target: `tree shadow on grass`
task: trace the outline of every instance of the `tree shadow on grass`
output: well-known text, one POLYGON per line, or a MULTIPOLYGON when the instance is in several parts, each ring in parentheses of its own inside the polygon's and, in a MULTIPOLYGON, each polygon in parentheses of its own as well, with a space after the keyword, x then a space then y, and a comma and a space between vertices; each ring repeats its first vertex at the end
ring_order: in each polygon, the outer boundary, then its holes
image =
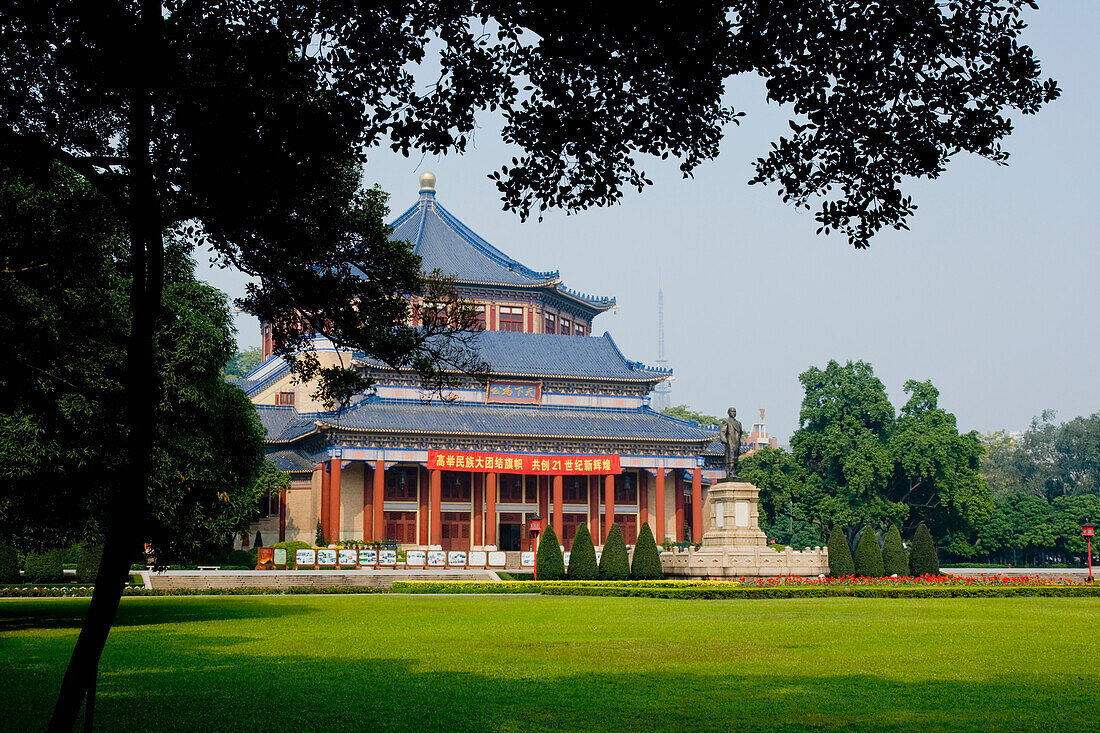
MULTIPOLYGON (((121 627, 226 620, 255 619, 272 619, 308 613, 312 610, 299 604, 263 602, 270 596, 225 597, 199 597, 157 598, 156 602, 150 603, 144 598, 123 599, 114 626, 121 627)), ((22 631, 81 628, 90 598, 75 599, 50 599, 6 600, 0 603, 0 633, 22 631)))
POLYGON ((233 668, 195 667, 204 658, 198 654, 181 668, 142 671, 139 689, 123 689, 104 680, 101 719, 107 728, 133 726, 133 703, 144 703, 139 729, 162 730, 465 730, 724 731, 872 730, 876 731, 1085 730, 1100 698, 1092 688, 1061 676, 1036 682, 998 676, 978 681, 933 681, 913 683, 866 674, 846 674, 824 678, 811 676, 729 675, 641 670, 635 674, 590 674, 539 676, 518 658, 514 675, 503 677, 464 672, 427 671, 395 659, 336 660, 243 658, 233 668), (191 692, 202 689, 203 705, 196 707, 191 692))

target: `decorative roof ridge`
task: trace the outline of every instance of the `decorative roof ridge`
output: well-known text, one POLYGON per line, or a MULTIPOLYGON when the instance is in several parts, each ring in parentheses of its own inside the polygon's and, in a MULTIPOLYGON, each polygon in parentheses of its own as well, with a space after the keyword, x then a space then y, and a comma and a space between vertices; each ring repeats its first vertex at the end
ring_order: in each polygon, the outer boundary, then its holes
POLYGON ((628 359, 619 348, 611 336, 609 332, 605 331, 602 337, 606 339, 612 346, 618 355, 632 370, 647 371, 655 374, 672 376, 674 371, 670 368, 665 368, 646 365, 642 362, 628 359))
POLYGON ((557 285, 557 291, 561 294, 571 297, 595 308, 605 309, 604 310, 617 307, 617 302, 615 297, 603 296, 596 296, 578 291, 570 288, 559 282, 557 285))
POLYGON ((436 211, 440 218, 448 227, 469 244, 473 246, 486 256, 513 271, 530 278, 543 280, 552 285, 554 281, 560 282, 560 271, 536 271, 524 265, 491 244, 467 226, 437 201, 433 201, 431 207, 436 211))

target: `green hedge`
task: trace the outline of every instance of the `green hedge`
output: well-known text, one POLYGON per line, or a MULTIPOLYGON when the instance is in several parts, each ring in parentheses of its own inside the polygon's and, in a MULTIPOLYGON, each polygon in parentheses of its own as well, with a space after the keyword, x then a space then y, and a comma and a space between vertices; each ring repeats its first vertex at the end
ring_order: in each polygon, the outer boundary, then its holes
POLYGON ((26 554, 24 562, 24 577, 29 582, 50 583, 63 581, 63 571, 60 552, 56 550, 49 550, 41 553, 31 552, 26 554))
MULTIPOLYGON (((253 595, 374 594, 385 593, 384 589, 355 586, 327 587, 303 587, 269 588, 247 587, 201 589, 148 589, 131 586, 124 588, 124 597, 137 596, 198 596, 253 595)), ((0 587, 0 597, 87 597, 92 595, 93 586, 68 586, 38 587, 21 585, 16 587, 0 587)))
POLYGON ((537 593, 546 584, 553 581, 542 581, 537 581, 395 581, 390 589, 395 593, 414 594, 477 594, 486 593, 509 594, 537 593))
POLYGON ((725 586, 673 587, 611 587, 605 586, 585 587, 556 584, 541 588, 542 595, 639 597, 673 599, 777 599, 839 597, 883 598, 1034 597, 1100 597, 1100 586, 1088 585, 1044 586, 794 586, 759 587, 725 586))

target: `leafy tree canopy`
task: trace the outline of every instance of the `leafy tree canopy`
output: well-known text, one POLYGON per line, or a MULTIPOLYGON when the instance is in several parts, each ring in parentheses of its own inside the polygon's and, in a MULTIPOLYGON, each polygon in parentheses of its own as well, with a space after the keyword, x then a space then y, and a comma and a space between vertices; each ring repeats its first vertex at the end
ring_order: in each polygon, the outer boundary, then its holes
POLYGON ((239 378, 243 378, 260 364, 261 360, 261 349, 257 346, 253 346, 237 350, 233 357, 229 360, 225 366, 224 372, 226 376, 239 378))
POLYGON ((683 420, 694 422, 700 425, 711 425, 720 423, 719 418, 694 411, 686 405, 677 405, 662 409, 660 413, 683 420))

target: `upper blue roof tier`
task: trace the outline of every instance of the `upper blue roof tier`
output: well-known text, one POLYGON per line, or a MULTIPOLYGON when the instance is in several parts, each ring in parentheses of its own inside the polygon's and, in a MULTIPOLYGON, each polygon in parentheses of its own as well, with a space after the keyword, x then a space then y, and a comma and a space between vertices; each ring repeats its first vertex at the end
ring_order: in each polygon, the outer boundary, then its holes
MULTIPOLYGON (((488 364, 492 376, 525 377, 535 378, 548 377, 625 382, 656 383, 671 377, 672 370, 647 365, 626 359, 609 334, 605 332, 601 337, 573 336, 496 331, 483 331, 475 334, 477 355, 488 364)), ((387 369, 383 364, 369 360, 363 362, 371 366, 387 369)))
POLYGON ((392 223, 391 241, 412 241, 415 253, 422 257, 422 270, 428 274, 438 268, 445 276, 453 277, 458 283, 519 288, 547 288, 566 298, 598 311, 606 310, 615 306, 615 298, 588 295, 563 287, 558 271, 537 272, 506 255, 475 233, 437 202, 434 190, 422 188, 418 202, 403 213, 392 223))
POLYGON ((569 408, 411 401, 370 398, 339 412, 302 414, 285 424, 277 435, 268 434, 268 442, 289 443, 323 429, 339 429, 357 432, 448 436, 473 436, 515 438, 592 439, 614 441, 649 441, 703 444, 713 439, 713 432, 701 429, 686 422, 657 413, 646 407, 634 409, 569 408))

